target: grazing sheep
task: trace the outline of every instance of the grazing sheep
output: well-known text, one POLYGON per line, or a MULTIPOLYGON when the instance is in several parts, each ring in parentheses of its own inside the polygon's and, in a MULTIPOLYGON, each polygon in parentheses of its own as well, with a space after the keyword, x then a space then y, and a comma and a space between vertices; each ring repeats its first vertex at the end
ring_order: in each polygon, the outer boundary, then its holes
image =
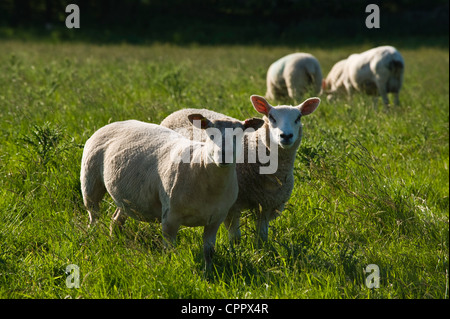
POLYGON ((330 94, 329 99, 335 94, 341 92, 346 92, 349 96, 355 91, 363 92, 369 95, 375 95, 373 102, 376 107, 379 95, 381 95, 385 107, 389 105, 388 93, 394 93, 394 104, 399 106, 399 92, 402 86, 404 69, 404 61, 400 53, 393 46, 381 46, 369 50, 359 54, 352 54, 347 59, 339 61, 332 69, 322 85, 324 92, 330 94))
POLYGON ((306 53, 293 53, 281 58, 273 63, 269 68, 267 74, 267 87, 266 98, 272 100, 279 100, 288 97, 292 99, 297 103, 302 100, 302 96, 312 88, 317 95, 321 91, 322 77, 321 67, 318 60, 313 55, 306 53))
POLYGON ((341 94, 345 93, 345 87, 343 83, 343 74, 346 62, 346 58, 336 63, 332 68, 325 79, 323 79, 322 84, 322 93, 326 93, 330 94, 326 97, 330 100, 333 99, 333 94, 339 93, 341 94))
MULTIPOLYGON (((249 209, 257 213, 256 226, 259 241, 267 241, 269 221, 275 218, 283 211, 285 203, 289 200, 294 184, 293 167, 297 152, 302 136, 302 130, 301 117, 313 113, 320 103, 320 98, 309 98, 296 107, 288 106, 282 106, 272 107, 263 97, 252 95, 251 101, 255 109, 260 113, 264 114, 263 120, 259 120, 261 127, 254 132, 246 132, 244 136, 244 157, 243 161, 238 160, 236 166, 237 175, 239 186, 239 193, 236 201, 229 211, 225 223, 229 233, 230 242, 238 242, 241 236, 240 227, 240 216, 242 211, 249 209), (264 165, 260 160, 250 161, 252 154, 261 154, 267 152, 274 152, 278 155, 274 159, 277 165, 276 170, 270 174, 261 174, 261 169, 264 165)), ((189 123, 186 119, 186 115, 195 110, 189 109, 174 112, 162 121, 161 125, 183 133, 187 137, 192 138, 193 134, 188 132, 185 128, 189 127, 189 123)), ((203 109, 195 111, 211 119, 223 118, 224 115, 213 111, 203 109)))
POLYGON ((185 118, 190 124, 198 119, 202 129, 206 130, 209 138, 204 142, 192 141, 165 127, 133 120, 113 123, 105 126, 95 132, 85 145, 82 158, 80 179, 84 203, 88 210, 91 225, 98 219, 99 203, 106 192, 110 194, 117 206, 111 227, 111 232, 114 224, 121 227, 128 216, 146 222, 157 220, 162 221, 162 229, 166 244, 174 242, 180 225, 191 226, 204 226, 204 255, 206 268, 210 269, 217 231, 238 195, 238 186, 234 159, 224 161, 229 154, 228 150, 235 150, 239 139, 224 139, 227 129, 245 129, 252 125, 252 121, 210 120, 198 114, 192 113, 185 118))

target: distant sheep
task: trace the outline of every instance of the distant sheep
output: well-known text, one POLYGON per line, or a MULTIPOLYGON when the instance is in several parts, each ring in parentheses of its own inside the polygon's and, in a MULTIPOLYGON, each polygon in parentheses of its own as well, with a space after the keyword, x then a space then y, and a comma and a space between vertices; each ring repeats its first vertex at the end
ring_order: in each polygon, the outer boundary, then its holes
POLYGON ((344 92, 350 96, 355 90, 370 95, 375 95, 373 103, 376 107, 378 100, 378 96, 381 95, 385 107, 389 105, 388 93, 394 93, 394 104, 399 106, 399 93, 402 86, 404 70, 404 61, 400 53, 393 46, 381 46, 364 52, 359 54, 352 54, 346 59, 340 61, 334 65, 327 77, 323 82, 322 86, 324 93, 329 94, 328 99, 331 99, 336 94, 344 92))
MULTIPOLYGON (((282 106, 272 107, 263 97, 252 95, 251 100, 254 107, 259 113, 264 114, 263 120, 259 120, 261 127, 254 132, 246 133, 244 137, 244 162, 237 161, 236 167, 239 186, 239 192, 237 200, 229 210, 228 217, 224 220, 229 233, 230 242, 238 242, 241 236, 240 225, 240 216, 242 211, 249 209, 256 213, 256 225, 259 242, 266 241, 268 237, 269 221, 277 217, 283 211, 285 203, 290 199, 294 184, 293 166, 302 136, 302 127, 301 118, 314 112, 320 103, 320 98, 309 98, 296 107, 288 106, 282 106), (261 168, 265 165, 259 161, 253 162, 249 160, 249 155, 262 152, 278 152, 275 161, 277 161, 277 168, 275 172, 270 174, 261 174, 261 168)), ((185 130, 191 125, 186 119, 186 115, 195 110, 189 109, 174 112, 162 121, 161 125, 183 133, 187 137, 192 138, 192 134, 185 130)), ((213 119, 224 118, 223 114, 203 109, 197 111, 204 116, 213 119)), ((237 120, 226 117, 231 120, 237 120)))
POLYGON ((218 139, 223 138, 226 128, 239 128, 243 130, 252 125, 250 120, 245 122, 219 119, 210 120, 198 114, 192 113, 185 117, 190 124, 197 120, 201 123, 201 128, 209 133, 205 142, 194 142, 165 127, 133 120, 113 123, 100 128, 86 142, 82 158, 80 179, 83 199, 89 213, 91 225, 98 219, 99 204, 106 192, 110 194, 117 206, 111 227, 111 232, 114 224, 121 227, 129 216, 136 219, 148 222, 156 220, 162 221, 162 230, 166 244, 174 242, 180 225, 191 226, 204 226, 204 255, 206 268, 210 270, 217 231, 238 195, 238 185, 234 158, 228 161, 224 160, 227 154, 223 149, 236 149, 237 139, 229 139, 219 144, 218 139))
POLYGON ((343 75, 345 67, 347 60, 343 59, 336 63, 332 68, 325 79, 322 82, 322 93, 327 93, 329 99, 332 99, 334 94, 342 94, 346 92, 345 87, 343 81, 344 77, 343 75))
POLYGON ((280 100, 287 97, 291 98, 297 103, 301 101, 304 94, 305 94, 310 90, 316 94, 320 93, 322 81, 322 71, 318 60, 313 55, 306 53, 293 53, 281 58, 273 63, 269 68, 267 74, 267 87, 266 98, 270 100, 280 100))

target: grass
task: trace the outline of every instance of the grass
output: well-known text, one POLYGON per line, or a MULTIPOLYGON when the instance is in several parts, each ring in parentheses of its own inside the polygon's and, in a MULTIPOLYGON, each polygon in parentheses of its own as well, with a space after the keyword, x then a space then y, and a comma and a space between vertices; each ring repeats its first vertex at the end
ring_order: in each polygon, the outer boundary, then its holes
POLYGON ((296 50, 311 52, 318 58, 326 75, 335 62, 351 53, 369 49, 370 44, 323 48, 318 47, 202 46, 179 47, 159 44, 149 46, 37 43, 31 42, 3 41, 0 46, 0 254, 0 298, 448 298, 449 206, 449 101, 448 50, 434 47, 400 48, 406 62, 404 89, 401 93, 401 107, 388 110, 373 109, 371 98, 357 95, 352 99, 328 103, 325 98, 314 114, 303 119, 304 135, 295 166, 296 185, 283 215, 271 223, 268 245, 256 249, 253 216, 245 212, 242 224, 243 240, 240 246, 230 249, 223 226, 219 231, 214 262, 217 270, 211 278, 204 278, 201 228, 182 228, 178 235, 178 246, 169 253, 163 249, 160 225, 127 221, 125 233, 112 240, 108 234, 109 223, 115 208, 109 196, 103 200, 101 221, 96 229, 88 229, 88 215, 82 204, 79 181, 80 162, 84 143, 95 130, 110 122, 132 118, 157 123, 173 111, 185 107, 204 107, 240 118, 257 115, 249 101, 250 94, 265 94, 265 75, 268 65, 280 56, 296 50), (379 289, 367 289, 364 270, 368 264, 378 264, 381 276, 379 289), (80 266, 80 288, 67 289, 65 269, 70 263, 80 266))

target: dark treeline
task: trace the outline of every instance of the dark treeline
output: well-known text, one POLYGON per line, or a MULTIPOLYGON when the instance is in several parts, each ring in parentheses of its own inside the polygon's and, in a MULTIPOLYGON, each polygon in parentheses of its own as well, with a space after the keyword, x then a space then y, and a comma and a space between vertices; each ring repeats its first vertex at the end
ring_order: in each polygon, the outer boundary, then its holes
POLYGON ((372 35, 381 37, 392 36, 400 37, 409 35, 434 36, 448 35, 448 0, 374 0, 370 1, 354 0, 193 0, 101 0, 97 1, 79 0, 1 0, 0 5, 0 27, 12 29, 25 29, 43 33, 58 30, 61 37, 75 37, 76 33, 65 30, 66 6, 70 3, 76 4, 80 7, 81 29, 78 33, 93 40, 142 42, 163 41, 186 43, 190 42, 209 43, 256 42, 261 43, 297 41, 298 37, 311 39, 315 37, 355 37, 367 35, 365 20, 368 14, 365 10, 367 4, 374 3, 379 5, 381 14, 381 29, 372 30, 372 35))

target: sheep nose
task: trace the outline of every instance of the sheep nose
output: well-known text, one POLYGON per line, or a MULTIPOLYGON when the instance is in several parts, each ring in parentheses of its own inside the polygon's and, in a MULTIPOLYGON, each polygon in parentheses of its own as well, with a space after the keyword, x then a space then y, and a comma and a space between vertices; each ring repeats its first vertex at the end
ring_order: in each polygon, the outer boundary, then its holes
POLYGON ((283 134, 285 133, 281 134, 280 133, 280 137, 285 140, 290 140, 293 136, 293 134, 292 133, 288 134, 283 134))

